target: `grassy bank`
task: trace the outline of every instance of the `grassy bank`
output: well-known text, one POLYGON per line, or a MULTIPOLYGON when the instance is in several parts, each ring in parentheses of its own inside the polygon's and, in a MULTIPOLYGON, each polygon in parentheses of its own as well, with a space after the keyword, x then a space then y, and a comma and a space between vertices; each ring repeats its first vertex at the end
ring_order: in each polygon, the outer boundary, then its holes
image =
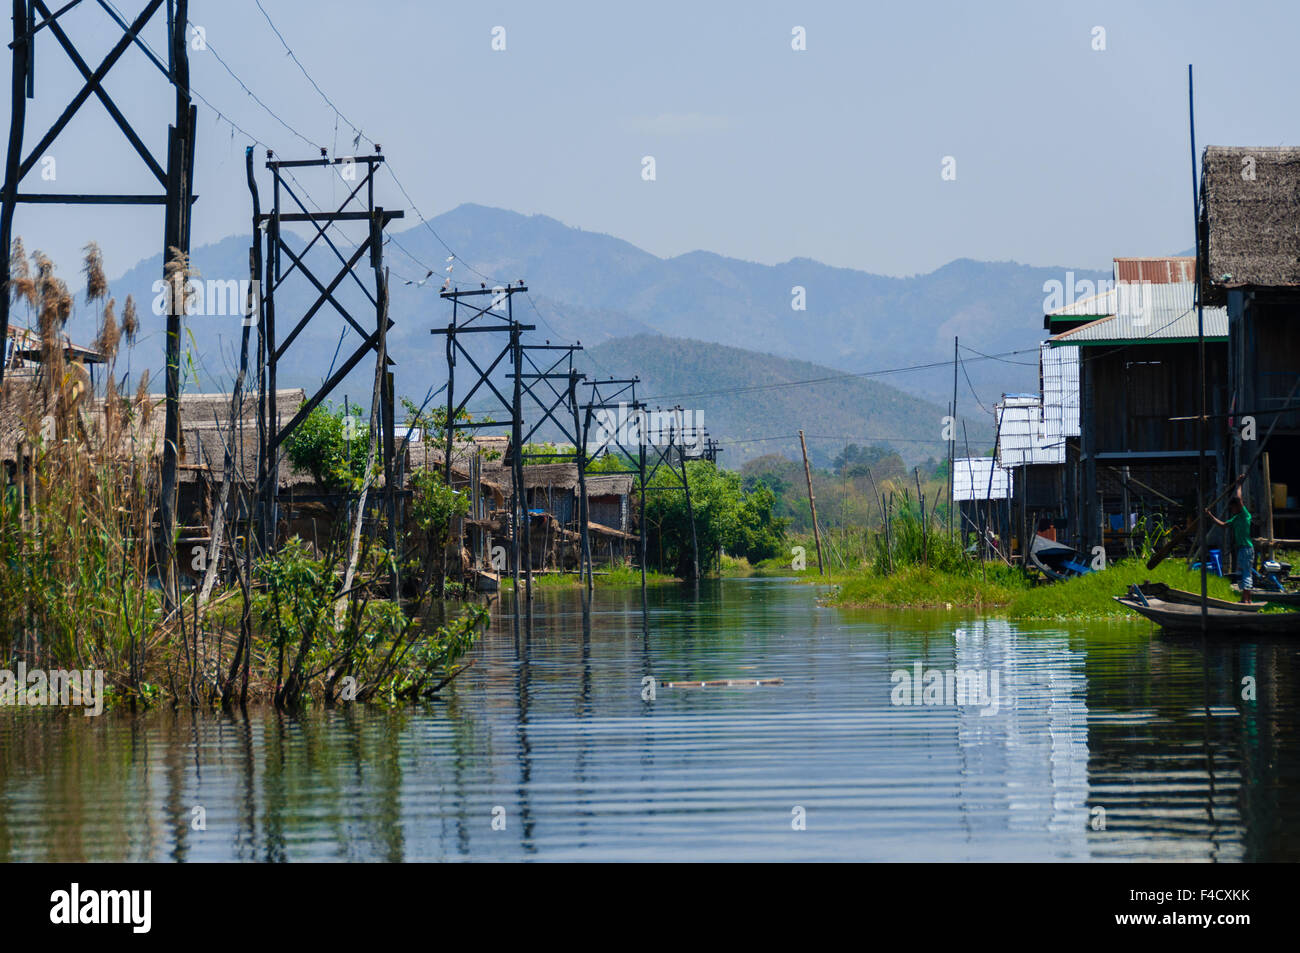
POLYGON ((836 592, 827 600, 832 604, 844 607, 895 607, 912 608, 935 607, 970 607, 984 609, 1008 606, 1028 587, 1019 575, 1003 566, 991 567, 986 581, 977 569, 974 573, 961 573, 920 566, 906 566, 888 575, 879 575, 872 571, 838 578, 836 592))
MULTIPOLYGON (((1166 561, 1153 570, 1147 570, 1144 562, 1134 559, 1112 564, 1107 570, 1052 584, 1030 585, 1019 573, 1004 566, 989 566, 986 581, 977 566, 966 572, 945 571, 921 566, 908 566, 886 576, 867 570, 855 574, 828 578, 837 588, 825 601, 839 607, 880 608, 921 608, 925 607, 993 609, 1014 620, 1041 620, 1137 618, 1128 610, 1114 601, 1113 596, 1124 593, 1130 585, 1146 581, 1160 582, 1188 591, 1199 592, 1199 572, 1189 572, 1182 561, 1166 561)), ((1212 575, 1209 580, 1209 595, 1214 598, 1236 599, 1227 581, 1212 575)), ((807 581, 821 581, 815 571, 796 574, 807 581)))
MULTIPOLYGON (((633 567, 617 567, 609 570, 597 570, 593 576, 594 588, 613 589, 638 588, 641 583, 641 575, 639 570, 633 567)), ((533 575, 533 587, 543 589, 576 589, 581 587, 582 583, 580 575, 576 573, 548 573, 533 575)), ((683 581, 674 576, 649 570, 646 574, 647 585, 662 585, 679 583, 683 581)), ((511 590, 514 581, 507 575, 501 579, 502 590, 511 590)))
MULTIPOLYGON (((1026 589, 1008 606, 1009 618, 1022 620, 1047 619, 1139 618, 1134 613, 1114 601, 1113 597, 1124 593, 1129 586, 1147 581, 1165 583, 1172 587, 1200 593, 1200 571, 1190 572, 1182 560, 1167 560, 1150 571, 1141 559, 1129 559, 1110 565, 1106 570, 1071 579, 1065 582, 1026 589)), ((1230 600, 1238 598, 1232 591, 1227 580, 1210 574, 1208 581, 1209 597, 1230 600)))

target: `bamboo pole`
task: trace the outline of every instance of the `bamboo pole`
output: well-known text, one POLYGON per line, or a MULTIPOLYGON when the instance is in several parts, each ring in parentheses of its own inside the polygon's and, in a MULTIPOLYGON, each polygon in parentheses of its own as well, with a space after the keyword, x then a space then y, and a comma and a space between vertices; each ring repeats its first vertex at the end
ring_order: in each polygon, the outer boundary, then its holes
POLYGON ((953 511, 955 507, 955 487, 953 470, 955 465, 955 429, 957 416, 959 344, 959 337, 954 335, 953 391, 952 410, 952 418, 950 424, 950 438, 948 442, 948 486, 949 510, 948 517, 950 542, 954 540, 957 526, 953 511))
POLYGON ((810 469, 807 453, 804 431, 800 429, 799 434, 805 471, 812 521, 818 560, 819 575, 825 576, 822 557, 821 541, 816 511, 815 498, 812 485, 810 469))
MULTIPOLYGON (((1266 538, 1272 540, 1274 535, 1274 513, 1269 452, 1263 452, 1261 456, 1262 462, 1262 472, 1264 484, 1264 522, 1266 538)), ((1269 559, 1273 555, 1270 548, 1268 555, 1269 559)))

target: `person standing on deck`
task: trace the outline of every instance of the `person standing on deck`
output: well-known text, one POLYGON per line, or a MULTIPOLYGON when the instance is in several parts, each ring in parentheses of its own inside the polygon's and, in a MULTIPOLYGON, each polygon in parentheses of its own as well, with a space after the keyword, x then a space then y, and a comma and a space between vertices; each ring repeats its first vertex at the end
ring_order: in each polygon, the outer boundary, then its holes
POLYGON ((1252 517, 1242 501, 1239 486, 1236 495, 1229 501, 1228 510, 1230 515, 1226 521, 1220 520, 1207 509, 1206 513, 1218 526, 1229 528, 1239 574, 1243 602, 1247 603, 1251 602, 1250 593, 1253 583, 1254 559, 1255 555, 1251 535, 1251 527, 1252 517))

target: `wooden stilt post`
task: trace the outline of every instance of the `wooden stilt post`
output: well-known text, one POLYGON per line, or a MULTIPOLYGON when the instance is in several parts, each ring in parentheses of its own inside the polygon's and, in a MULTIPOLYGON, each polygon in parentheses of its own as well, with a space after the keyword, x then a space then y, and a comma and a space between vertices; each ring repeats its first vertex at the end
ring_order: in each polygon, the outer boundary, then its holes
POLYGON ((806 478, 808 495, 818 560, 819 575, 825 575, 824 571, 819 527, 817 517, 815 501, 807 452, 804 431, 799 431, 806 478))

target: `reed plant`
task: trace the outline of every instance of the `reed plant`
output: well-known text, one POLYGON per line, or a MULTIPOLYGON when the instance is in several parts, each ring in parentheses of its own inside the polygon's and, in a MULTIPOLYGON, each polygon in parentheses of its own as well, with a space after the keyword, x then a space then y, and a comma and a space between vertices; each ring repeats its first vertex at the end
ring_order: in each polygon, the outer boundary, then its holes
MULTIPOLYGON (((474 605, 455 615, 427 601, 428 586, 403 604, 387 586, 403 553, 391 554, 377 540, 379 497, 362 493, 351 520, 319 554, 295 538, 259 553, 239 515, 250 513, 256 494, 239 467, 226 467, 221 502, 213 519, 214 554, 200 587, 165 598, 159 568, 178 541, 161 539, 156 531, 163 435, 144 373, 133 388, 129 375, 117 376, 122 342, 132 342, 140 326, 133 299, 127 298, 119 322, 97 245, 85 248, 86 306, 94 309, 98 327, 95 346, 104 374, 97 394, 82 362, 74 358, 64 330, 74 307, 74 298, 48 258, 38 252, 29 256, 19 240, 12 247, 10 292, 14 304, 26 309, 29 329, 14 337, 25 362, 7 371, 0 399, 0 434, 6 463, 0 487, 0 668, 22 661, 30 668, 102 670, 112 703, 228 704, 264 698, 288 709, 313 700, 399 700, 433 693, 458 673, 457 664, 486 620, 486 611, 474 605)), ((165 270, 169 280, 182 286, 190 272, 185 257, 174 253, 165 270)), ((241 369, 231 408, 229 435, 234 433, 244 373, 241 369)), ((373 439, 366 465, 369 478, 376 473, 373 439)), ((418 549, 399 533, 406 557, 418 549)))

